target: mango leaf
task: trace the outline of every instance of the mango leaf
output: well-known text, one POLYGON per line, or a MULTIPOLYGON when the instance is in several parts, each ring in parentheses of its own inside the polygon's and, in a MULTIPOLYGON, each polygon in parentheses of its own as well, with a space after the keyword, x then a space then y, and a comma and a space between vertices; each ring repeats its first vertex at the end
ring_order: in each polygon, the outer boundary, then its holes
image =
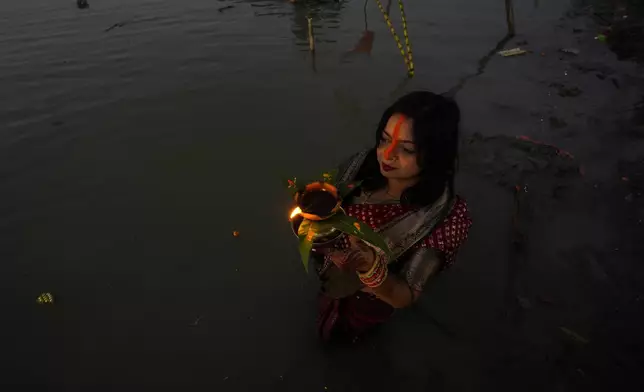
POLYGON ((305 219, 300 226, 298 230, 299 244, 299 250, 302 261, 306 272, 308 273, 308 266, 310 257, 310 253, 313 245, 313 238, 315 233, 316 227, 316 223, 305 219))
POLYGON ((308 234, 310 227, 312 222, 311 221, 307 219, 303 219, 303 220, 298 229, 298 237, 304 236, 308 234))
POLYGON ((391 257, 391 251, 386 241, 367 224, 347 215, 339 213, 330 218, 317 222, 318 230, 326 231, 332 227, 345 233, 353 236, 382 250, 387 256, 391 257))

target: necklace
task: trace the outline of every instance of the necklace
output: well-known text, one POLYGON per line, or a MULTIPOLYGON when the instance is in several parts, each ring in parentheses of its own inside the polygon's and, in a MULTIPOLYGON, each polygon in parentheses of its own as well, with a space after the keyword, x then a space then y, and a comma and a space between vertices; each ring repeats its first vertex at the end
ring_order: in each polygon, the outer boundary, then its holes
POLYGON ((400 199, 394 195, 392 195, 389 191, 388 185, 384 191, 384 197, 376 200, 372 200, 372 197, 378 192, 365 192, 365 198, 362 204, 382 204, 399 203, 400 199))
POLYGON ((389 196, 394 200, 396 201, 400 201, 400 198, 395 196, 396 195, 391 194, 389 190, 389 189, 388 185, 385 189, 385 194, 389 196))

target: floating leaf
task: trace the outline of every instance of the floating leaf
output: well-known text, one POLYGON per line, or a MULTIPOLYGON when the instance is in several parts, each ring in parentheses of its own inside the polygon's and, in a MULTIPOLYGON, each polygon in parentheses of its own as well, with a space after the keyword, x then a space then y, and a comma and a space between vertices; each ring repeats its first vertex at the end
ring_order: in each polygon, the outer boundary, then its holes
POLYGON ((36 300, 38 304, 53 304, 54 302, 54 298, 52 294, 48 292, 46 292, 39 295, 36 300))
POLYGON ((509 57, 513 56, 522 55, 528 53, 527 51, 520 48, 515 48, 507 50, 499 51, 498 54, 504 57, 509 57))
POLYGON ((579 343, 586 344, 589 342, 588 339, 585 338, 573 331, 565 327, 560 327, 560 330, 567 335, 577 342, 579 343))

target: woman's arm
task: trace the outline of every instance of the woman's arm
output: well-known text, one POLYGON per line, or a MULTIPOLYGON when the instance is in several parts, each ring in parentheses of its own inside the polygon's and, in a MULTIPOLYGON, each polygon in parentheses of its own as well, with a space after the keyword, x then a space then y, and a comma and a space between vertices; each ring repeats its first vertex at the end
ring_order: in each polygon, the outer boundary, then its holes
POLYGON ((337 267, 343 270, 351 270, 357 272, 365 286, 362 291, 372 293, 383 301, 396 308, 404 308, 410 306, 418 299, 425 283, 440 271, 443 264, 442 253, 438 252, 431 248, 423 247, 417 249, 405 257, 403 268, 396 274, 387 272, 385 280, 378 284, 379 276, 384 276, 382 273, 388 271, 388 266, 384 264, 384 272, 381 266, 387 261, 381 259, 372 248, 355 237, 350 236, 351 249, 331 252, 327 255, 337 267), (368 280, 373 284, 367 284, 368 280))
POLYGON ((411 306, 419 296, 420 292, 412 289, 407 282, 403 280, 394 274, 390 274, 380 286, 376 288, 371 288, 367 287, 362 291, 370 292, 383 301, 395 308, 403 308, 411 306))
POLYGON ((403 308, 412 305, 419 296, 426 281, 432 276, 439 272, 442 264, 441 260, 437 252, 429 248, 421 248, 408 255, 404 261, 404 268, 397 274, 387 273, 385 279, 379 283, 381 278, 388 269, 386 262, 377 255, 374 249, 350 235, 351 248, 349 250, 332 252, 328 256, 339 268, 346 270, 352 270, 358 273, 366 286, 363 291, 372 293, 395 308, 403 308))
POLYGON ((363 291, 373 292, 372 293, 395 308, 404 308, 412 305, 419 297, 422 292, 422 285, 428 280, 440 272, 442 263, 439 254, 431 249, 426 248, 422 248, 410 255, 409 259, 405 261, 405 266, 401 272, 401 275, 395 274, 389 274, 387 278, 379 287, 373 288, 367 288, 363 291))

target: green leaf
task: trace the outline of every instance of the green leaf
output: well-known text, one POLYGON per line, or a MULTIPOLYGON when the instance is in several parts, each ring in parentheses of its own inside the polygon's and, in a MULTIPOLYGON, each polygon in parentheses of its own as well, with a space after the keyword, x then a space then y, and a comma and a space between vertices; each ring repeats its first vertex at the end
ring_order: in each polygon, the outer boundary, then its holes
POLYGON ((311 221, 307 219, 303 219, 303 220, 298 229, 298 235, 299 237, 307 235, 309 231, 311 225, 311 221))
POLYGON ((338 169, 333 169, 335 170, 328 171, 322 174, 322 181, 332 185, 334 185, 337 179, 338 171, 338 169))
POLYGON ((386 241, 367 224, 345 214, 337 214, 330 218, 319 222, 316 222, 320 230, 326 230, 331 227, 353 236, 380 249, 388 255, 386 256, 391 256, 391 251, 386 241))
POLYGON ((298 230, 299 244, 299 252, 306 272, 308 273, 308 266, 310 257, 310 253, 313 245, 313 238, 312 234, 315 232, 316 226, 313 222, 305 219, 300 226, 298 230))

